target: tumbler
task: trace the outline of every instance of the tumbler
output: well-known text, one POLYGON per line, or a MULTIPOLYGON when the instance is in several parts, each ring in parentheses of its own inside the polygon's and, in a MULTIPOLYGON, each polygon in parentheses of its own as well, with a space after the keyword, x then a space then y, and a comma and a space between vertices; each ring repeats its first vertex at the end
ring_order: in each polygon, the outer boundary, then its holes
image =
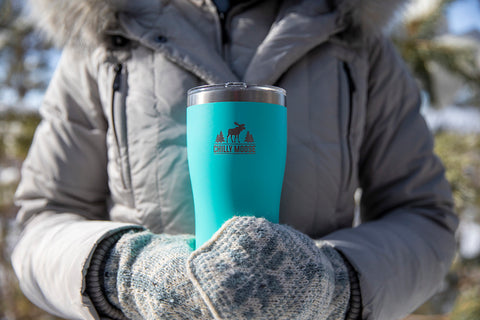
POLYGON ((241 82, 233 82, 223 84, 209 85, 192 88, 188 92, 187 123, 187 156, 194 203, 196 249, 205 243, 226 221, 234 216, 250 216, 263 217, 272 222, 278 223, 280 200, 286 161, 287 135, 286 91, 278 87, 262 85, 251 85, 241 82))

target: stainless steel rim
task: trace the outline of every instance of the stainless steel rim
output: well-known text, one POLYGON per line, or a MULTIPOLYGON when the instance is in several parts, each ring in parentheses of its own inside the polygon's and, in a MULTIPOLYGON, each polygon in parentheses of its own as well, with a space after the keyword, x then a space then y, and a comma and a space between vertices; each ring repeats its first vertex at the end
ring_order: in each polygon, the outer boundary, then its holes
POLYGON ((286 91, 282 88, 274 86, 262 85, 252 85, 242 82, 229 82, 224 84, 207 85, 191 88, 193 89, 188 90, 188 106, 215 102, 234 101, 239 101, 258 102, 282 105, 282 106, 286 106, 286 91))

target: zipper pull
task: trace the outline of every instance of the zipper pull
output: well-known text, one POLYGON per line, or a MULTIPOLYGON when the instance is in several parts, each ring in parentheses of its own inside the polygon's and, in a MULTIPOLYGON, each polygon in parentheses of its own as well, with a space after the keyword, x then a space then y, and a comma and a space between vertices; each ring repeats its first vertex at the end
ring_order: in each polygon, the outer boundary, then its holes
POLYGON ((121 72, 123 67, 122 64, 117 64, 114 69, 115 73, 115 75, 113 83, 113 91, 119 91, 121 87, 121 72))

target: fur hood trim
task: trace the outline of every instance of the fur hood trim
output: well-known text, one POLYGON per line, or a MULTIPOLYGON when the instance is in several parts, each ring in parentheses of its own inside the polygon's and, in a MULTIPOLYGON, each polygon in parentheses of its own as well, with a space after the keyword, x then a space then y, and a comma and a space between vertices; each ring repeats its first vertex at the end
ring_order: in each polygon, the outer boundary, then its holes
POLYGON ((37 27, 46 37, 50 41, 61 48, 68 43, 74 42, 81 47, 93 47, 103 42, 106 31, 118 27, 117 22, 116 14, 118 7, 112 4, 112 0, 28 0, 27 14, 37 27))
MULTIPOLYGON (((118 28, 118 22, 116 16, 116 12, 128 12, 128 1, 124 0, 29 0, 29 15, 41 31, 56 45, 61 47, 72 42, 83 47, 94 47, 104 42, 108 30, 114 30, 118 28)), ((352 28, 366 34, 380 32, 388 25, 396 11, 409 0, 330 0, 337 9, 343 21, 348 23, 352 28)), ((158 6, 160 0, 142 0, 147 6, 149 1, 154 6, 158 6)), ((198 5, 203 5, 209 0, 189 0, 198 5)))

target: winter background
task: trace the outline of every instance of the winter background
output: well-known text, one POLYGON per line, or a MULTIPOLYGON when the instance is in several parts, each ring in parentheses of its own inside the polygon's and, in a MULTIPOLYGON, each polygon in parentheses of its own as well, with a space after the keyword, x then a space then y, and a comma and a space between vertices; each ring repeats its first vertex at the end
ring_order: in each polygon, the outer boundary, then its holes
MULTIPOLYGON (((400 15, 390 30, 392 37, 423 89, 423 100, 422 111, 428 124, 436 138, 436 152, 443 160, 447 170, 447 177, 451 182, 461 223, 457 234, 458 252, 450 273, 445 280, 441 291, 407 319, 412 320, 480 320, 480 0, 413 0, 412 4, 400 15)), ((22 294, 10 265, 10 255, 19 232, 13 220, 17 209, 13 204, 12 197, 20 176, 20 168, 28 150, 35 128, 39 121, 38 110, 46 86, 60 57, 60 51, 41 40, 21 13, 23 9, 23 0, 0 0, 0 320, 29 319, 51 320, 56 319, 33 306, 22 294)))

